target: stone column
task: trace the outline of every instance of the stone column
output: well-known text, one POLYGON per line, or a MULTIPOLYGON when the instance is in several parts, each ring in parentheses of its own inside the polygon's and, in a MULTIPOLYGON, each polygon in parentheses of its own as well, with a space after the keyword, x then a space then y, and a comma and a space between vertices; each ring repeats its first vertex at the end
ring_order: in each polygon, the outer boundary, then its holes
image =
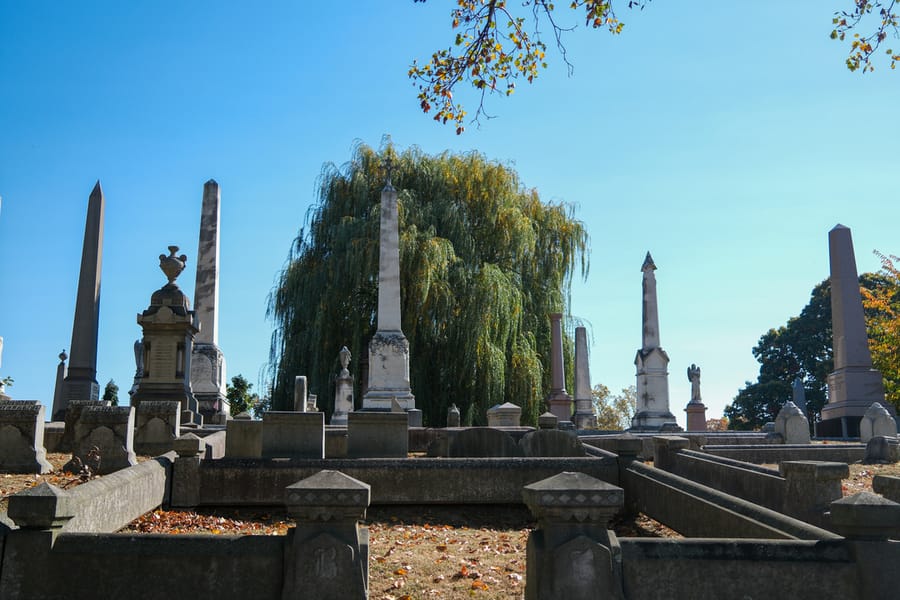
POLYGON ((76 300, 68 370, 64 382, 62 398, 62 404, 57 412, 55 405, 52 420, 62 420, 67 404, 73 400, 98 400, 100 395, 96 374, 100 297, 100 288, 105 202, 100 182, 98 180, 89 198, 85 229, 81 265, 76 300))
POLYGON ((65 414, 65 409, 63 405, 63 397, 64 381, 67 373, 66 360, 68 357, 64 349, 59 355, 60 362, 57 367, 54 392, 53 405, 51 412, 51 420, 64 420, 65 414), (61 419, 54 419, 54 415, 59 415, 61 419))
POLYGON ((285 502, 288 513, 296 519, 297 526, 289 530, 286 542, 283 598, 339 598, 351 600, 363 600, 368 598, 368 573, 369 533, 367 527, 358 523, 364 517, 371 498, 371 490, 369 485, 337 471, 323 470, 312 476, 287 487, 285 491, 285 502))
POLYGON ((669 410, 668 371, 669 357, 660 346, 659 326, 655 272, 657 267, 648 251, 641 269, 643 274, 642 285, 642 345, 635 358, 636 373, 637 411, 632 420, 632 430, 645 431, 658 431, 664 425, 677 427, 675 417, 669 410))
POLYGON ((200 411, 206 422, 223 424, 230 412, 226 399, 226 366, 224 356, 218 346, 219 256, 220 193, 218 183, 212 179, 204 184, 197 261, 194 306, 200 329, 194 341, 191 364, 191 381, 194 394, 197 399, 200 411))
POLYGON ((596 416, 593 409, 593 400, 590 380, 588 348, 587 344, 586 327, 578 326, 575 330, 575 388, 574 392, 575 402, 575 412, 574 419, 576 429, 587 429, 596 428, 596 416))
POLYGON ((559 421, 571 421, 573 400, 565 388, 564 363, 564 357, 562 341, 562 313, 554 313, 550 315, 551 321, 551 389, 547 401, 550 412, 558 417, 559 421))
MULTIPOLYGON (((817 431, 822 437, 855 437, 859 435, 859 422, 868 407, 875 402, 885 404, 882 374, 873 367, 869 349, 851 233, 849 228, 839 224, 829 232, 829 243, 834 365, 834 372, 828 375, 828 402, 822 409, 817 431)), ((897 414, 890 406, 892 416, 897 414)))
POLYGON ((609 521, 623 507, 625 496, 623 489, 582 473, 564 472, 550 478, 523 487, 523 500, 538 521, 538 526, 528 537, 526 564, 527 568, 525 596, 526 600, 573 600, 601 598, 623 598, 621 552, 615 533, 607 529, 609 521))
POLYGON ((390 182, 390 164, 388 164, 388 179, 381 196, 379 275, 377 330, 369 344, 368 387, 363 399, 363 410, 391 410, 394 398, 405 411, 416 407, 409 380, 409 343, 401 329, 399 234, 399 221, 397 205, 397 192, 390 182))

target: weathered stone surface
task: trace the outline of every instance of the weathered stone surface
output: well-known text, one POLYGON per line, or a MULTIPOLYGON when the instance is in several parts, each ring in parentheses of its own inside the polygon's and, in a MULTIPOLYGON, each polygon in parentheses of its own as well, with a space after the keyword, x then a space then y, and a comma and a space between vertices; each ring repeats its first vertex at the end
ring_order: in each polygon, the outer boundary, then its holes
POLYGON ((557 429, 559 424, 559 420, 557 416, 551 412, 545 412, 538 417, 538 427, 541 429, 557 429))
POLYGON ((574 371, 575 381, 574 395, 575 407, 575 412, 572 418, 576 429, 580 430, 589 429, 596 429, 597 422, 593 407, 593 398, 590 380, 588 347, 586 327, 580 326, 575 328, 575 367, 574 371))
POLYGON ((88 406, 82 410, 81 417, 76 424, 73 454, 83 461, 88 460, 88 455, 94 447, 99 449, 101 458, 99 474, 106 474, 137 464, 133 446, 135 412, 133 407, 88 406))
POLYGON ((10 497, 8 512, 9 516, 19 527, 44 529, 59 528, 75 515, 77 507, 75 503, 67 492, 45 481, 36 486, 22 491, 10 497))
POLYGON ((839 533, 847 538, 865 540, 885 540, 889 538, 897 539, 900 534, 900 504, 869 492, 860 492, 831 503, 831 518, 833 528, 839 533))
POLYGON ((47 473, 54 470, 46 459, 46 452, 43 444, 44 428, 44 407, 38 402, 9 401, 0 403, 0 472, 13 473, 47 473))
POLYGON ((408 417, 407 413, 355 411, 350 414, 348 420, 348 458, 388 458, 392 457, 406 458, 408 454, 408 417))
POLYGON ((364 518, 371 499, 371 486, 336 470, 322 470, 315 474, 285 488, 285 504, 290 515, 308 521, 317 521, 326 522, 344 519, 356 520, 364 518))
POLYGON ((338 354, 342 365, 342 369, 335 382, 335 389, 334 408, 330 422, 331 425, 336 425, 347 426, 348 414, 353 411, 354 407, 353 390, 353 378, 350 373, 349 369, 349 365, 351 358, 351 354, 345 345, 338 354))
POLYGON ((447 415, 447 428, 455 427, 459 427, 461 422, 461 417, 460 412, 457 406, 453 403, 448 410, 447 415))
POLYGON ((268 458, 324 458, 325 438, 324 412, 307 412, 269 411, 263 414, 262 445, 262 456, 268 458))
POLYGON ((900 477, 895 476, 877 475, 873 479, 873 490, 877 493, 894 502, 900 503, 900 477))
POLYGON ((246 418, 234 418, 226 423, 226 445, 225 456, 229 458, 260 458, 262 454, 262 444, 263 422, 250 419, 248 414, 246 418))
POLYGON ((562 326, 561 321, 563 314, 553 312, 550 316, 551 324, 551 389, 546 401, 549 411, 556 415, 560 421, 571 421, 572 417, 573 401, 572 396, 568 394, 565 388, 565 372, 562 342, 562 326))
POLYGON ((526 433, 518 444, 524 457, 581 457, 586 456, 584 446, 574 433, 548 429, 543 429, 526 433))
POLYGON ((180 434, 181 404, 176 401, 144 401, 137 407, 136 416, 136 428, 134 436, 134 448, 137 453, 145 455, 157 456, 172 450, 174 442, 180 434))
POLYGON ((865 457, 863 462, 869 464, 875 463, 886 464, 892 464, 900 461, 900 441, 897 437, 881 436, 873 436, 867 443, 866 448, 865 457))

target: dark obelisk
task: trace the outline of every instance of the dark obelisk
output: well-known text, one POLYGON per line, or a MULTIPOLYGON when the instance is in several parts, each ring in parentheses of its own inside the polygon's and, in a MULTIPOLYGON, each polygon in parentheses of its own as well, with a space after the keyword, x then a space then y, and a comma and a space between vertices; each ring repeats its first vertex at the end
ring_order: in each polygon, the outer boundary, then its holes
POLYGON ((101 271, 105 202, 99 179, 90 195, 86 220, 80 273, 77 292, 68 368, 59 409, 54 411, 51 420, 58 421, 64 420, 66 408, 72 400, 99 400, 99 386, 96 380, 96 369, 99 319, 101 271))
POLYGON ((838 223, 829 233, 830 274, 833 340, 834 372, 828 375, 828 402, 821 410, 821 420, 817 428, 817 434, 826 437, 855 437, 859 435, 859 423, 866 410, 875 402, 888 406, 893 417, 893 407, 884 401, 883 375, 874 368, 869 348, 852 238, 850 229, 838 223))

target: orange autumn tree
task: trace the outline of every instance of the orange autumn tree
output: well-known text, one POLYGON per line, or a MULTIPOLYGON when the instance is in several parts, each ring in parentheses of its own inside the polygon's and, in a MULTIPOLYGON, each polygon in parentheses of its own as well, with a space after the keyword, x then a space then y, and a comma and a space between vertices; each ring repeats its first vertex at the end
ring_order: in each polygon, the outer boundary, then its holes
POLYGON ((866 310, 869 341, 874 366, 883 374, 886 400, 892 403, 896 408, 900 409, 900 266, 900 257, 893 255, 886 255, 874 251, 881 261, 882 267, 878 274, 879 282, 871 289, 861 287, 864 306, 866 310))

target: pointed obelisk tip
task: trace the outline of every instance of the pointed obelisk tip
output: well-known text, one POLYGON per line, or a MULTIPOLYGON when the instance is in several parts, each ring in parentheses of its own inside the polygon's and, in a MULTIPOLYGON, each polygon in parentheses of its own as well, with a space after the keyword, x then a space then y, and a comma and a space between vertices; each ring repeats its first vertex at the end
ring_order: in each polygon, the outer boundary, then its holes
POLYGON ((843 230, 849 230, 849 228, 839 223, 830 231, 843 230))
POLYGON ((98 196, 102 196, 103 193, 101 185, 99 178, 96 182, 94 187, 91 193, 91 197, 98 196))
POLYGON ((205 184, 205 186, 218 186, 218 184, 216 180, 212 178, 210 178, 205 184))
POLYGON ((643 271, 652 270, 656 270, 657 268, 655 264, 649 251, 648 251, 641 269, 643 273, 643 271))

